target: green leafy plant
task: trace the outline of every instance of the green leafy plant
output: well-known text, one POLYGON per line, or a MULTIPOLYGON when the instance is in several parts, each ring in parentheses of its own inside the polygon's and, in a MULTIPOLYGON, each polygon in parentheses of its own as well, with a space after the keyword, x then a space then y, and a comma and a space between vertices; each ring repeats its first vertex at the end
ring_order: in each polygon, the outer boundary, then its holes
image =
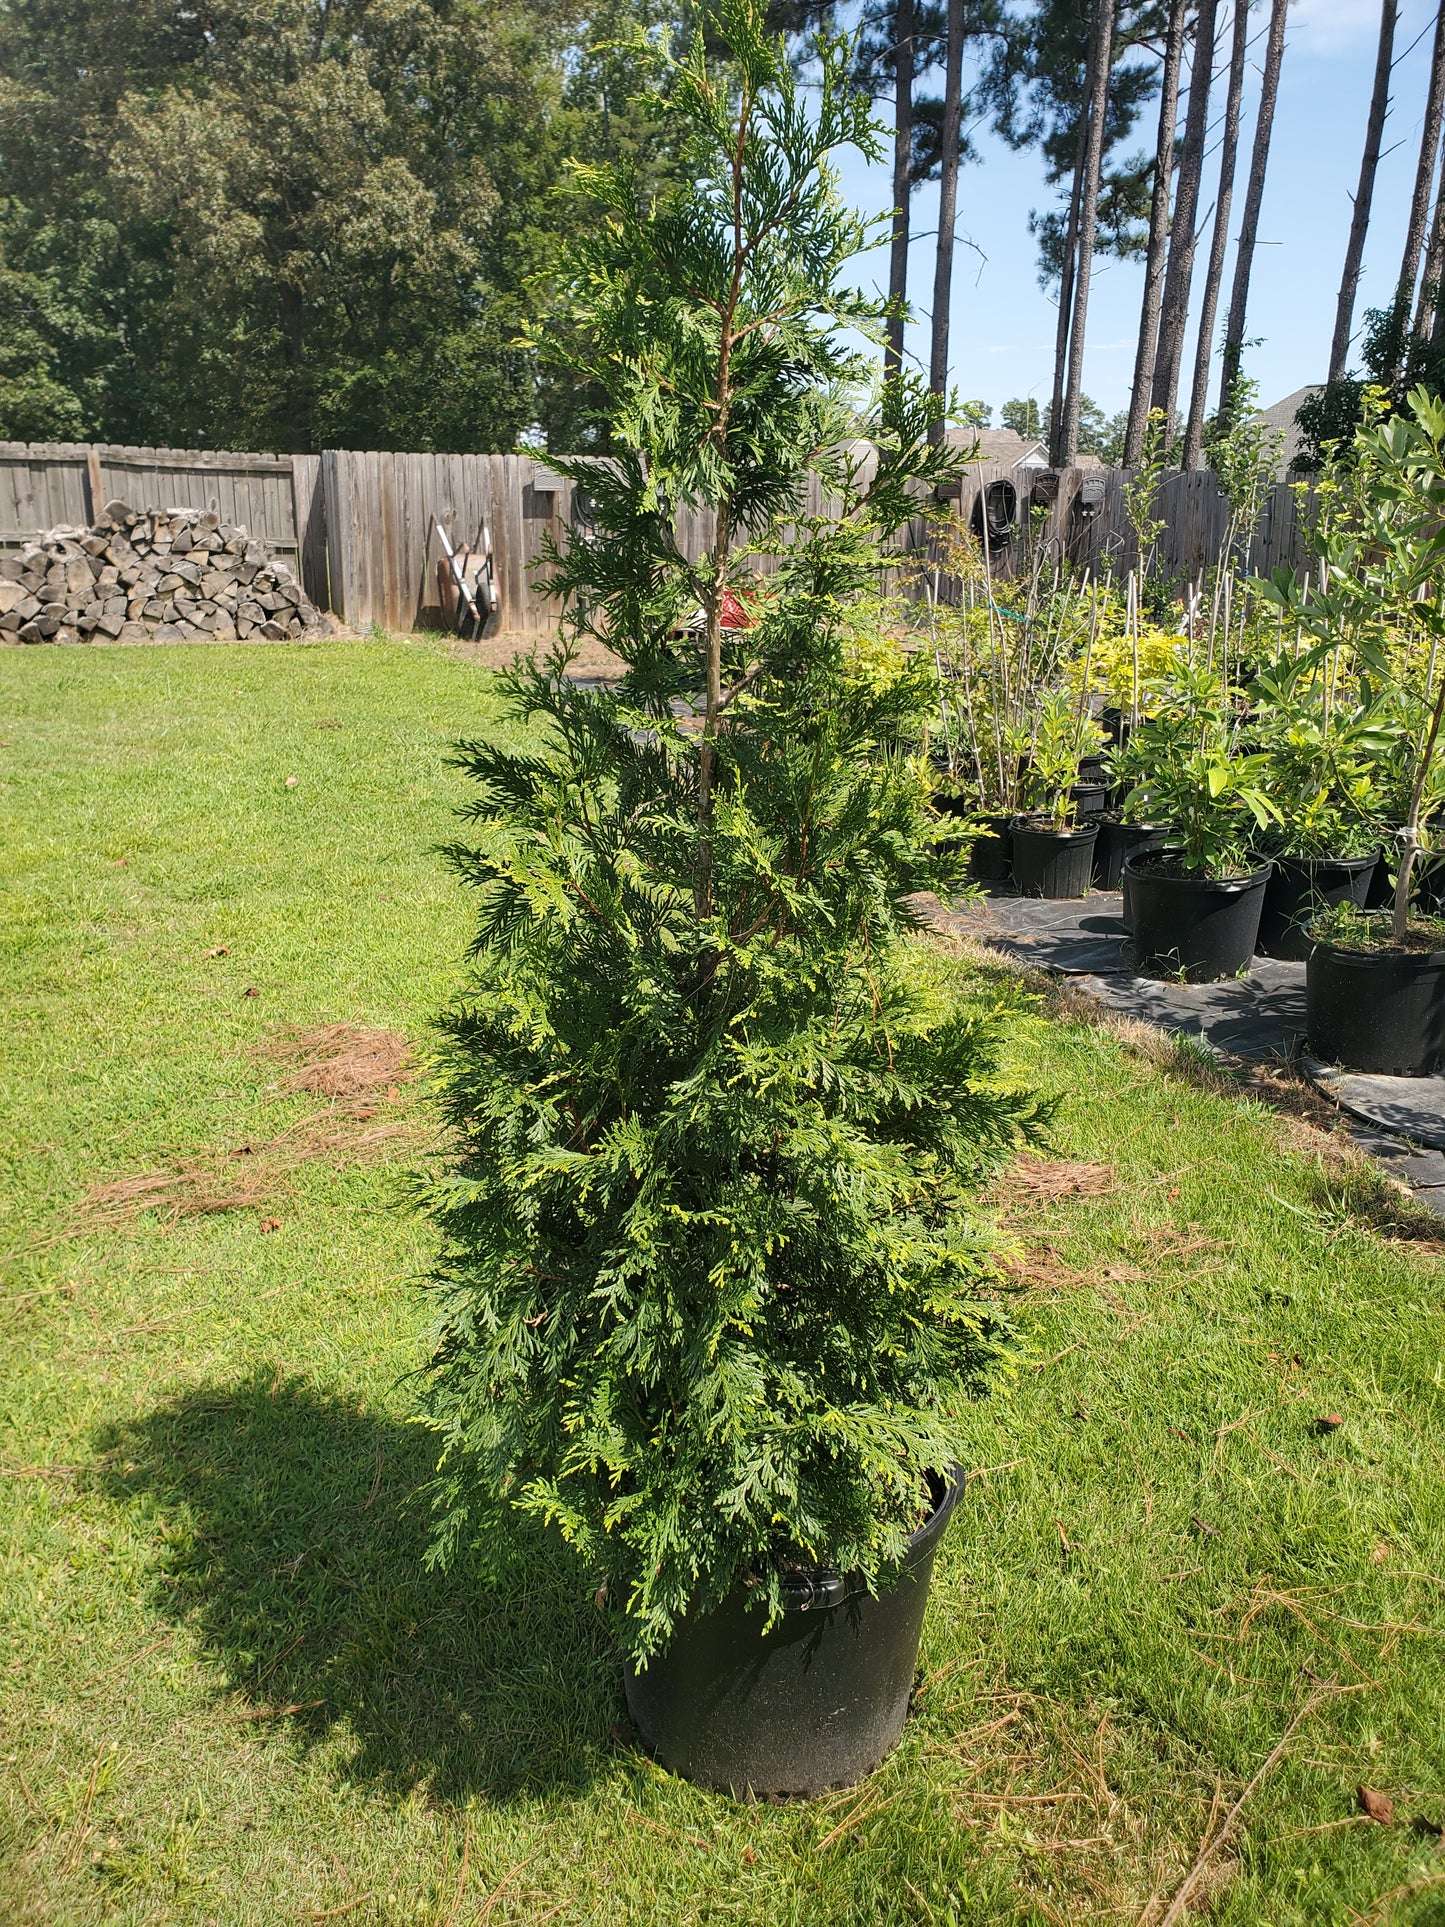
POLYGON ((1140 577, 1147 579, 1153 574, 1158 539, 1167 526, 1167 520, 1157 514, 1160 495, 1171 465, 1171 454, 1168 413, 1162 408, 1152 408, 1147 416, 1141 465, 1125 481, 1123 491, 1125 513, 1135 539, 1140 577))
POLYGON ((927 1505, 927 1476, 961 1451, 960 1410, 1004 1355, 1007 1335, 973 1188, 1048 1112, 999 1073, 1000 1018, 919 971, 909 894, 942 874, 927 852, 927 774, 915 750, 937 698, 933 664, 855 674, 857 638, 873 637, 894 541, 957 457, 927 436, 936 406, 904 383, 854 404, 872 365, 851 343, 881 312, 839 285, 869 229, 841 205, 828 153, 847 142, 876 159, 879 138, 847 82, 847 43, 819 42, 820 92, 807 102, 752 0, 720 0, 712 24, 729 64, 715 71, 702 44, 670 75, 667 110, 688 185, 644 203, 624 170, 590 173, 586 192, 609 216, 579 231, 566 282, 583 377, 608 396, 617 455, 585 473, 596 516, 549 564, 575 635, 601 637, 628 665, 615 690, 584 689, 567 680, 568 651, 517 670, 505 684, 530 745, 464 744, 457 759, 478 786, 452 864, 480 892, 475 984, 445 1019, 440 1090, 461 1151, 429 1200, 444 1245, 434 1278, 441 1316, 424 1409, 441 1442, 435 1559, 470 1541, 484 1557, 507 1510, 555 1525, 604 1585, 621 1644, 639 1662, 663 1646, 680 1617, 743 1585, 764 1614, 781 1606, 781 1561, 822 1560, 886 1585, 927 1505), (715 546, 696 564, 682 552, 679 515, 711 516, 715 546), (831 512, 805 515, 807 477, 823 471, 831 512), (745 545, 779 556, 772 576, 749 574, 745 545))
POLYGON ((1326 642, 1299 654, 1285 654, 1257 673, 1247 692, 1251 708, 1251 732, 1265 760, 1264 786, 1281 815, 1266 836, 1265 847, 1282 854, 1307 858, 1363 856, 1378 848, 1385 833, 1386 794, 1381 779, 1402 732, 1383 698, 1365 699, 1338 646, 1326 642))
POLYGON ((1391 708, 1398 724, 1392 767, 1399 808, 1399 864, 1393 914, 1395 941, 1407 943, 1415 859, 1430 844, 1421 827, 1439 812, 1441 775, 1437 756, 1445 699, 1445 473, 1445 401, 1418 387, 1408 396, 1408 414, 1385 415, 1383 390, 1366 391, 1365 416, 1347 449, 1337 450, 1319 489, 1320 506, 1310 535, 1321 564, 1317 581, 1301 583, 1285 570, 1254 586, 1322 646, 1347 650, 1363 703, 1391 708))
POLYGON ((1116 762, 1116 775, 1132 782, 1123 811, 1129 821, 1169 824, 1182 867, 1193 876, 1218 879, 1252 869, 1251 850, 1262 830, 1280 820, 1280 810, 1267 792, 1268 763, 1261 753, 1241 754, 1235 740, 1235 716, 1230 694, 1218 673, 1180 663, 1172 680, 1151 692, 1151 713, 1132 733, 1127 750, 1116 762))
POLYGON ((1022 801, 1025 811, 1046 816, 1054 829, 1064 829, 1072 823, 1075 805, 1070 791, 1079 780, 1079 759, 1102 745, 1105 733, 1089 716, 1084 702, 1064 690, 1053 690, 1037 699, 1033 730, 1022 780, 1022 801))

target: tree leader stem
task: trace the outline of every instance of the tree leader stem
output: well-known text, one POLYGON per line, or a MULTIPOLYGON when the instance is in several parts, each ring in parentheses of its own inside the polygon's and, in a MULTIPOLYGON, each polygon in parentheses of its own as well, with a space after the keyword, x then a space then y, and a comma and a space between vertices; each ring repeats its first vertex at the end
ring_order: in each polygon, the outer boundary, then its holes
MULTIPOLYGON (((699 751, 698 820, 699 835, 694 906, 699 917, 710 917, 713 909, 713 836, 716 772, 716 744, 722 708, 721 670, 723 609, 732 531, 731 499, 725 492, 717 504, 711 579, 704 590, 706 696, 703 728, 699 751)), ((733 331, 746 255, 742 231, 742 169, 751 102, 745 86, 739 108, 737 137, 732 157, 733 265, 728 297, 721 316, 714 422, 709 434, 725 470, 731 390, 731 353, 736 337, 733 331)), ((703 958, 702 983, 710 981, 716 960, 703 958)))

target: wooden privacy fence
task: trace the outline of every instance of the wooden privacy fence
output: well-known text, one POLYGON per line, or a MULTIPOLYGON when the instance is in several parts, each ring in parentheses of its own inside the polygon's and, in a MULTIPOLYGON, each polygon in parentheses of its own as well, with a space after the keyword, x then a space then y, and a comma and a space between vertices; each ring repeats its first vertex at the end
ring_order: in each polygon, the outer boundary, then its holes
POLYGON ((183 507, 207 510, 214 503, 224 520, 243 525, 293 564, 310 592, 319 567, 325 582, 325 530, 314 514, 319 457, 85 444, 0 443, 0 548, 15 547, 59 525, 93 522, 108 499, 123 499, 134 507, 183 507))
MULTIPOLYGON (((455 543, 470 542, 485 525, 491 533, 501 604, 497 628, 538 636, 556 630, 559 609, 533 579, 548 536, 560 544, 578 509, 573 485, 532 455, 507 455, 323 451, 318 457, 74 444, 0 443, 0 548, 13 547, 57 525, 93 521, 106 500, 119 497, 134 507, 212 507, 291 560, 310 599, 358 632, 377 626, 403 632, 440 624, 433 517, 455 543)), ((1121 577, 1138 560, 1124 505, 1125 470, 1068 469, 1054 477, 1036 469, 976 463, 968 469, 956 509, 973 524, 980 491, 1001 483, 1017 532, 1040 495, 1051 497, 1043 539, 1077 565, 1121 577)), ((1214 561, 1225 535, 1230 511, 1210 472, 1171 475, 1163 485, 1156 513, 1166 524, 1158 558, 1165 572, 1192 580, 1214 561)), ((1295 490, 1282 484, 1268 494, 1246 565, 1259 572, 1303 563, 1305 551, 1295 490)), ((705 552, 713 536, 710 513, 687 512, 677 518, 679 546, 693 558, 705 552)), ((1016 536, 994 546, 995 573, 1011 574, 1020 545, 1016 536)), ((823 505, 821 485, 812 479, 806 511, 817 514, 823 505)))

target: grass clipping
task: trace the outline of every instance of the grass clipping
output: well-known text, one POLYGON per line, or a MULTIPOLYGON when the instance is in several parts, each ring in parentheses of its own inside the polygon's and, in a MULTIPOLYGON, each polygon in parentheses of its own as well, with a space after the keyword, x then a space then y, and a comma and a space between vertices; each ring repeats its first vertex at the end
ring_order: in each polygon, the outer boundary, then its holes
POLYGON ((148 1211, 168 1220, 260 1208, 283 1194, 293 1173, 309 1163, 323 1161, 338 1167, 368 1163, 423 1146, 435 1129, 410 1113, 408 1088, 418 1074, 410 1046, 398 1032, 337 1023, 314 1027, 282 1029, 257 1048, 256 1055, 287 1070, 278 1087, 281 1095, 311 1094, 326 1101, 269 1139, 216 1149, 162 1168, 92 1186, 77 1210, 76 1231, 127 1225, 148 1211))

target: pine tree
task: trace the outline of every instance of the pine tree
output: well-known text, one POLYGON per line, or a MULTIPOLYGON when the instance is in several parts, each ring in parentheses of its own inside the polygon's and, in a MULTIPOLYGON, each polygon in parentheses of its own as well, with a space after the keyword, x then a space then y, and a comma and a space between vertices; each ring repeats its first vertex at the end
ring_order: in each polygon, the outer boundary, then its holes
POLYGON ((1223 129, 1220 142, 1219 180, 1199 318, 1190 406, 1187 418, 1182 466, 1186 469, 1202 468, 1210 359, 1213 347, 1215 321, 1227 246, 1235 170, 1248 33, 1249 0, 1234 0, 1233 27, 1223 129))
POLYGON ((1241 221, 1232 287, 1223 345, 1218 417, 1221 428, 1227 432, 1231 424, 1231 400, 1240 381, 1248 300, 1285 40, 1288 0, 1271 0, 1271 9, 1244 209, 1241 221))
POLYGON ((879 338, 882 308, 846 291, 841 276, 872 230, 841 205, 829 153, 848 142, 872 160, 884 151, 838 39, 821 43, 818 97, 806 102, 752 0, 718 0, 711 24, 726 67, 695 47, 665 89, 685 186, 645 200, 625 167, 589 170, 579 185, 607 218, 579 226, 563 287, 582 378, 608 395, 614 453, 602 464, 558 463, 589 490, 594 516, 551 561, 574 637, 600 636, 628 665, 615 690, 568 681, 569 646, 507 680, 526 746, 468 743, 457 758, 478 787, 451 862, 481 895, 474 985, 445 1020, 444 1100, 460 1149, 431 1202, 444 1244, 435 1279, 442 1312, 426 1411, 442 1442, 436 1557, 469 1540, 485 1555, 507 1510, 555 1524, 606 1586, 623 1646, 637 1660, 660 1648, 683 1612, 715 1604, 744 1575, 760 1609, 780 1603, 780 1557, 821 1559, 885 1584, 925 1503, 925 1474, 957 1453, 959 1401, 984 1381, 1004 1339, 969 1190, 1043 1113, 998 1078, 996 1027, 909 967, 910 892, 942 874, 928 852, 923 774, 914 747, 933 700, 931 669, 891 649, 882 574, 921 497, 957 472, 957 454, 927 441, 936 403, 900 380, 860 408, 873 368, 852 330, 879 338), (677 517, 701 510, 714 521, 714 548, 696 564, 678 546, 677 517), (833 491, 828 514, 805 513, 813 473, 833 491), (749 573, 746 545, 781 556, 776 574, 749 573))
POLYGON ((1354 309, 1373 199, 1374 182, 1382 146, 1384 126, 1389 108, 1397 0, 1382 0, 1375 72, 1358 183, 1353 202, 1353 213, 1338 296, 1334 331, 1331 344, 1327 381, 1332 384, 1345 377, 1353 323, 1354 309))
MULTIPOLYGON (((1172 0, 1167 23, 1161 69, 1161 94, 1151 186, 1151 200, 1138 340, 1123 452, 1124 466, 1139 467, 1144 459, 1158 336, 1169 229, 1170 202, 1177 142, 1176 137, 1181 70, 1189 0, 1172 0)), ((1277 0, 1282 9, 1287 0, 1277 0)))

